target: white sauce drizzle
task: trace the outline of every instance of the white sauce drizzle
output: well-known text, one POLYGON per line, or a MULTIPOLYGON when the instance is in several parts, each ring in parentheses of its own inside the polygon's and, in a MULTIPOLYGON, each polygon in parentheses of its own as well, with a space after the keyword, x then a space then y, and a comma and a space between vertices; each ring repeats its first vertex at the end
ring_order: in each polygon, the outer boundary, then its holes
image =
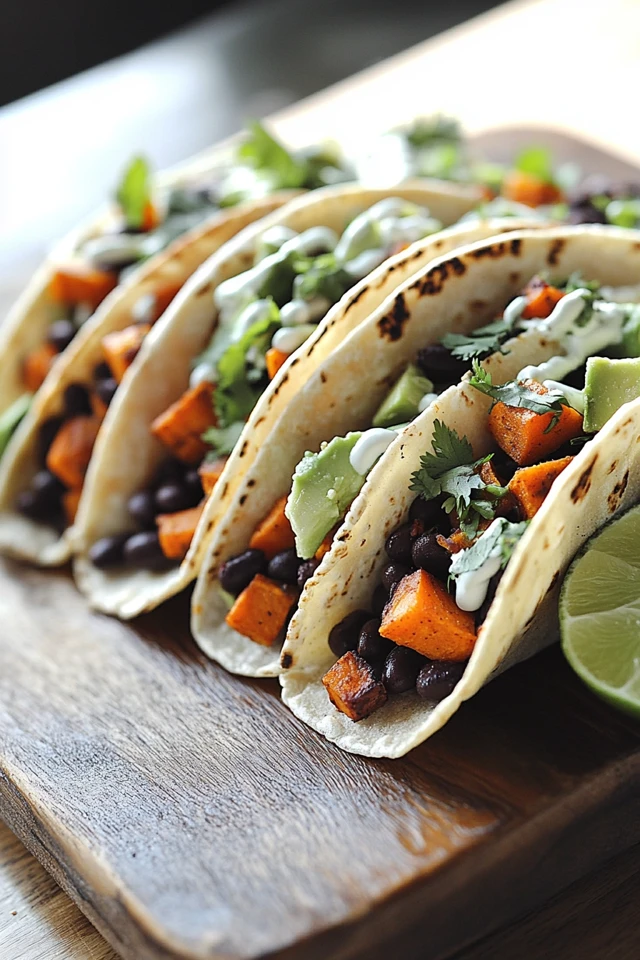
POLYGON ((310 324, 305 324, 294 327, 282 327, 275 332, 272 339, 272 347, 273 347, 288 355, 294 353, 316 329, 316 325, 310 324))
POLYGON ((418 410, 421 414, 425 410, 437 399, 439 395, 435 392, 431 392, 424 395, 420 401, 418 406, 418 410))
MULTIPOLYGON (((491 578, 500 570, 502 563, 502 556, 500 547, 498 543, 496 547, 477 570, 463 573, 456 578, 456 604, 462 611, 473 612, 480 608, 486 597, 491 578)), ((492 535, 497 525, 500 525, 500 521, 497 517, 476 542, 480 541, 483 537, 492 535)), ((464 555, 464 550, 454 556, 451 566, 451 573, 455 572, 456 557, 464 555)))
POLYGON ((358 439, 351 451, 349 457, 352 468, 362 476, 366 476, 378 459, 386 450, 397 436, 397 431, 385 428, 372 428, 363 432, 362 436, 358 439))
POLYGON ((584 396, 584 391, 578 389, 557 381, 548 379, 542 382, 544 386, 551 390, 556 390, 563 394, 563 395, 571 407, 581 414, 584 414, 585 401, 584 396))
POLYGON ((636 303, 640 302, 640 284, 634 285, 616 287, 610 286, 602 286, 599 291, 599 295, 603 300, 618 303, 636 303))
POLYGON ((526 296, 518 296, 508 304, 503 313, 503 319, 512 326, 515 322, 519 320, 527 302, 526 296))

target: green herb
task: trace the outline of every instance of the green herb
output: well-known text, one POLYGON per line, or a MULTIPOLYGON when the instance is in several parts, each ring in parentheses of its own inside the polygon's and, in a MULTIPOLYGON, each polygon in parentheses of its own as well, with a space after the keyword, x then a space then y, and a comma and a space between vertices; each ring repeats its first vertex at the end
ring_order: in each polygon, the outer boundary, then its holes
POLYGON ((353 278, 337 260, 333 253, 326 253, 313 258, 298 258, 296 265, 296 271, 302 277, 296 282, 295 295, 305 300, 309 300, 317 296, 325 297, 333 304, 338 302, 342 296, 353 284, 353 278))
POLYGON ((507 168, 505 165, 493 162, 479 161, 472 166, 471 175, 474 182, 483 184, 490 188, 494 193, 499 193, 502 185, 507 168))
POLYGON ((624 200, 620 199, 612 200, 607 204, 605 211, 605 215, 609 223, 618 226, 629 228, 635 228, 640 220, 640 198, 633 198, 624 200))
POLYGON ((436 143, 422 150, 416 162, 416 175, 444 179, 453 179, 458 173, 461 156, 461 149, 458 144, 450 143, 436 143))
POLYGON ((151 181, 149 164, 143 156, 136 156, 126 170, 116 192, 116 199, 122 210, 127 226, 133 229, 139 229, 143 226, 146 208, 151 199, 151 181))
POLYGON ((21 421, 28 411, 32 401, 33 395, 29 393, 24 393, 13 402, 0 416, 0 457, 2 457, 13 434, 21 421))
POLYGON ((303 161, 299 161, 257 121, 249 123, 249 134, 238 150, 238 154, 241 159, 258 171, 267 175, 273 190, 281 189, 300 188, 304 184, 307 172, 307 164, 303 161))
POLYGON ((406 130, 406 138, 411 145, 418 148, 427 146, 437 142, 460 143, 462 139, 462 135, 458 121, 454 119, 439 115, 431 118, 419 118, 414 121, 413 125, 406 130))
POLYGON ((455 579, 464 573, 470 573, 480 569, 483 565, 492 555, 499 554, 501 559, 501 569, 506 566, 519 540, 528 526, 528 521, 513 523, 501 517, 495 520, 491 528, 485 531, 469 548, 465 549, 454 555, 450 571, 450 576, 455 579))
POLYGON ((517 317, 510 321, 500 318, 468 334, 457 334, 453 333, 447 334, 441 339, 441 343, 456 357, 463 360, 480 359, 499 350, 504 343, 513 334, 517 317))
POLYGON ((578 289, 585 289, 590 292, 596 294, 599 290, 601 285, 599 281, 595 280, 589 281, 585 280, 580 271, 575 271, 569 275, 564 284, 560 283, 556 285, 566 293, 572 292, 578 289))
POLYGON ((476 535, 480 519, 490 519, 495 515, 496 503, 490 499, 486 499, 486 493, 498 499, 504 494, 505 488, 485 484, 478 471, 482 464, 489 461, 493 455, 474 460, 472 447, 468 439, 459 435, 440 421, 435 420, 432 442, 433 453, 426 453, 420 460, 420 469, 412 474, 410 488, 428 501, 444 493, 449 495, 443 503, 443 508, 448 514, 455 508, 463 533, 472 539, 476 535))
POLYGON ((203 441, 213 448, 207 456, 207 459, 214 459, 220 455, 231 454, 239 439, 241 432, 245 425, 245 421, 237 421, 232 423, 227 427, 220 428, 218 427, 209 428, 202 436, 203 441))
POLYGON ((549 433, 558 421, 562 413, 563 406, 569 406, 567 399, 558 389, 549 389, 544 393, 537 393, 525 384, 518 381, 509 381, 501 385, 493 385, 491 375, 475 360, 473 366, 473 374, 469 382, 478 391, 492 398, 493 402, 491 410, 499 401, 509 406, 528 409, 539 415, 553 413, 554 415, 544 432, 549 433))
POLYGON ((521 172, 529 174, 547 183, 555 183, 551 154, 546 148, 533 146, 526 149, 521 152, 516 159, 515 164, 515 169, 521 172))
POLYGON ((272 298, 279 308, 291 300, 294 280, 297 274, 297 265, 298 255, 293 251, 285 255, 274 255, 273 264, 266 274, 257 292, 257 298, 262 299, 272 298))

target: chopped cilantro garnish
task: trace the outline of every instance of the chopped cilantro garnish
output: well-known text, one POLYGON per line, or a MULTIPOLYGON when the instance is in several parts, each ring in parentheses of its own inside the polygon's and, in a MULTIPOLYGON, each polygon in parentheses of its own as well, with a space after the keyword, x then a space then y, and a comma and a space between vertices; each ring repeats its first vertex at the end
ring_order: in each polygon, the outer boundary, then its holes
POLYGON ((585 289, 594 294, 598 292, 601 285, 598 280, 586 281, 579 271, 574 271, 568 278, 564 284, 555 284, 561 289, 568 293, 572 292, 578 289, 585 289))
POLYGON ((353 285, 353 278, 338 261, 333 253, 326 253, 313 258, 298 258, 296 262, 296 271, 302 277, 296 282, 295 296, 307 300, 317 296, 326 297, 332 304, 338 302, 347 289, 353 285))
POLYGON ((139 229, 143 226, 146 208, 151 199, 151 184, 149 164, 143 156, 137 156, 130 162, 116 191, 116 199, 121 209, 128 227, 134 229, 139 229))
POLYGON ((491 375, 478 362, 473 361, 473 374, 469 381, 471 386, 493 399, 492 410, 498 401, 510 406, 528 409, 537 414, 541 415, 551 413, 555 414, 544 432, 548 433, 557 423, 561 415, 563 406, 569 406, 567 399, 560 391, 552 389, 540 394, 523 383, 518 381, 509 381, 500 385, 493 385, 491 375))
POLYGON ((479 459, 474 459, 472 446, 468 439, 459 435, 440 421, 435 420, 432 442, 433 453, 426 453, 420 460, 420 469, 412 474, 410 490, 417 492, 426 500, 430 500, 444 493, 449 495, 443 503, 443 508, 448 514, 455 508, 462 532, 471 538, 476 535, 480 519, 492 519, 495 514, 496 502, 486 497, 500 498, 504 493, 504 488, 486 484, 478 473, 480 466, 491 459, 492 454, 479 459))
POLYGON ((462 135, 458 120, 438 115, 430 118, 419 118, 415 120, 412 126, 407 129, 406 138, 411 145, 418 148, 433 144, 443 142, 457 144, 462 141, 462 135))
POLYGON ((500 556, 502 569, 506 566, 519 540, 528 526, 528 521, 514 523, 509 521, 503 516, 495 520, 490 529, 486 530, 470 547, 455 554, 451 565, 450 576, 455 579, 464 573, 470 573, 480 569, 489 557, 495 554, 500 556))
POLYGON ((456 357, 466 361, 474 359, 480 359, 499 350, 504 343, 513 334, 516 318, 510 322, 502 318, 500 318, 466 335, 451 333, 447 334, 441 339, 441 343, 456 357))
POLYGON ((281 189, 298 188, 303 186, 305 180, 307 169, 305 162, 299 161, 256 120, 249 124, 249 135, 239 148, 238 153, 239 157, 255 169, 267 175, 273 190, 281 189))
POLYGON ((546 183, 555 183, 551 154, 547 148, 533 146, 525 149, 517 157, 514 165, 516 170, 529 174, 546 183))
POLYGON ((203 434, 203 440, 213 448, 207 457, 213 459, 221 455, 231 454, 239 439, 241 432, 245 425, 245 421, 236 421, 225 427, 212 427, 203 434))

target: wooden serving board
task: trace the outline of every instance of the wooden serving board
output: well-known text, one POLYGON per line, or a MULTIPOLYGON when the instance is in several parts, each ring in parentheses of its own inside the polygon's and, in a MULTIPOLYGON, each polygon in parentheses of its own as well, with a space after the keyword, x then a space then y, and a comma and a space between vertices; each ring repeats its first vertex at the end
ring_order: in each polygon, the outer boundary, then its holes
MULTIPOLYGON (((277 682, 252 682, 232 677, 200 655, 189 635, 186 595, 130 625, 89 613, 67 573, 41 572, 0 560, 0 815, 126 960, 266 958, 328 960, 398 956, 437 960, 523 913, 618 852, 640 841, 640 727, 597 701, 577 681, 555 648, 503 675, 462 708, 445 729, 402 761, 372 761, 343 754, 298 722, 279 701, 277 682)), ((588 168, 623 177, 640 175, 616 159, 565 141, 564 148, 588 168)), ((545 136, 521 131, 510 142, 540 140, 545 136)))

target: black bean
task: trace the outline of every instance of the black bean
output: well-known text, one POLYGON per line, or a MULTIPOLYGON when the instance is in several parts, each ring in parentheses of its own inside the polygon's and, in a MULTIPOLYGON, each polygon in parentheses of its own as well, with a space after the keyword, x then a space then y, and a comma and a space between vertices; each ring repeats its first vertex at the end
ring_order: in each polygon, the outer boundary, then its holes
POLYGON ((89 551, 89 557, 94 566, 100 569, 121 565, 124 561, 124 545, 131 535, 127 534, 120 534, 102 538, 94 543, 89 551))
POLYGON ((267 576, 275 580, 294 585, 297 584, 298 570, 300 562, 296 554, 295 549, 291 548, 277 554, 269 561, 267 569, 267 576))
POLYGON ((307 580, 311 578, 319 566, 321 561, 315 558, 310 559, 301 563, 298 569, 297 578, 297 584, 299 588, 303 588, 307 580))
POLYGON ((379 633, 380 623, 380 619, 374 618, 366 621, 360 631, 358 642, 357 652, 359 656, 371 663, 383 661, 390 652, 395 646, 393 642, 384 637, 379 633))
POLYGON ((128 510, 133 520, 143 528, 154 529, 156 512, 155 505, 155 498, 153 492, 149 490, 144 490, 134 493, 129 499, 127 505, 128 510))
POLYGON ((439 702, 451 693, 462 676, 467 662, 441 661, 432 661, 426 663, 419 672, 416 682, 416 691, 421 698, 433 702, 439 702))
POLYGON ((255 575, 266 571, 267 559, 262 550, 250 549, 226 561, 219 570, 218 578, 222 589, 235 596, 241 593, 249 584, 255 575))
POLYGON ((415 536, 412 532, 414 529, 414 522, 412 521, 399 527, 388 536, 385 545, 385 549, 388 556, 391 560, 406 564, 411 564, 412 560, 412 548, 415 536))
POLYGON ((479 628, 486 618, 490 607, 493 601, 499 583, 505 570, 500 570, 490 579, 485 599, 479 609, 477 610, 475 620, 476 628, 479 628))
POLYGON ((411 648, 400 646, 396 646, 388 655, 384 664, 383 679, 384 684, 389 693, 400 694, 415 687, 416 679, 424 661, 423 657, 411 648))
POLYGON ((423 569, 440 580, 446 581, 451 563, 451 554, 439 544, 434 533, 425 533, 418 537, 413 545, 412 554, 413 563, 417 569, 423 569))
POLYGON ((381 576, 382 586, 390 593, 393 587, 405 576, 411 572, 411 568, 404 564, 394 562, 387 565, 383 568, 381 576))
POLYGON ((118 384, 115 378, 110 377, 105 379, 97 381, 95 387, 96 393, 100 400, 108 407, 111 403, 118 388, 118 384))
POLYGON ((170 458, 162 462, 158 467, 154 475, 153 487, 158 488, 164 484, 182 480, 186 471, 186 465, 181 461, 175 458, 170 458))
POLYGON ((64 405, 65 411, 68 416, 88 415, 92 413, 92 409, 88 390, 85 386, 79 383, 71 383, 64 389, 64 405))
POLYGON ((155 505, 157 513, 166 514, 174 513, 188 508, 194 505, 188 491, 183 483, 168 483, 156 489, 155 496, 155 505))
POLYGON ((329 634, 328 641, 331 651, 339 658, 349 651, 355 650, 358 645, 360 631, 365 622, 371 617, 368 612, 364 610, 355 610, 338 623, 334 625, 329 634))
POLYGON ((47 503, 42 501, 33 491, 29 489, 21 492, 16 499, 16 510, 28 518, 35 521, 40 522, 48 521, 51 513, 50 507, 47 503))
POLYGON ((103 361, 95 366, 93 372, 93 378, 95 382, 112 378, 112 373, 108 364, 103 361))
POLYGON ((30 488, 43 504, 47 504, 52 507, 56 507, 60 506, 61 498, 65 491, 65 486, 56 476, 46 469, 36 473, 31 482, 30 488))
POLYGON ((437 383, 452 382, 457 382, 469 368, 470 364, 457 358, 443 345, 439 343, 435 343, 419 350, 416 358, 417 364, 428 378, 437 383))
POLYGON ((47 455, 53 441, 64 421, 62 415, 49 418, 43 422, 39 430, 38 443, 38 454, 40 462, 44 464, 47 455))
POLYGON ((54 322, 49 329, 48 336, 48 342, 53 346, 57 353, 61 353, 69 346, 75 335, 76 329, 73 323, 67 319, 61 319, 54 322))
POLYGON ((385 606, 389 598, 389 593, 382 585, 378 585, 375 589, 372 597, 371 606, 372 611, 375 616, 381 616, 385 606))
POLYGON ((161 549, 158 533, 153 531, 146 531, 130 535, 124 545, 124 558, 125 562, 136 568, 157 571, 165 570, 176 562, 168 560, 161 549))
POLYGON ((572 225, 588 224, 593 223, 605 224, 608 222, 604 211, 600 210, 593 205, 584 205, 586 206, 573 207, 570 209, 567 218, 567 222, 572 225))
POLYGON ((412 522, 417 520, 422 522, 425 530, 427 530, 444 525, 448 526, 447 519, 442 508, 440 499, 435 499, 427 501, 422 496, 418 496, 412 503, 409 510, 409 518, 412 522))
POLYGON ((189 469, 184 476, 184 484, 192 501, 192 505, 195 506, 204 498, 204 491, 201 479, 197 469, 189 469))

